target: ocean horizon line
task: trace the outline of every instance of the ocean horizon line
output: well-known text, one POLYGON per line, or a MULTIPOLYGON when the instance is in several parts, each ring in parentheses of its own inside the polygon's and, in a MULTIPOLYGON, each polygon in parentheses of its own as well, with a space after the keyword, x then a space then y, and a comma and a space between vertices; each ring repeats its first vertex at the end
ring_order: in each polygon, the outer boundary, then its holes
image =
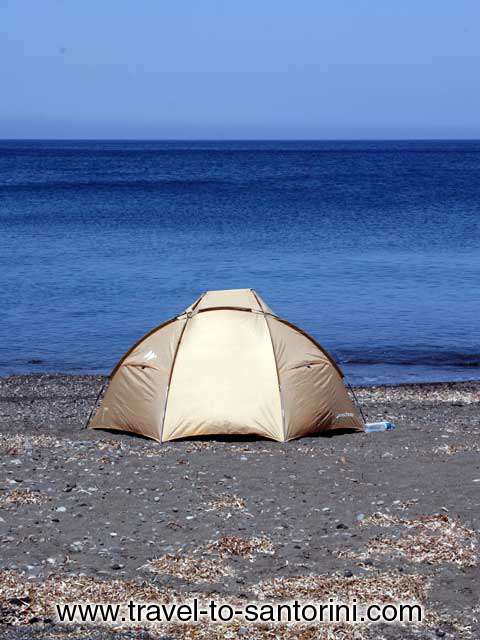
POLYGON ((263 142, 267 143, 302 142, 322 143, 371 142, 390 142, 394 143, 417 142, 437 142, 441 143, 456 142, 480 142, 480 137, 362 137, 354 137, 316 138, 312 137, 258 138, 240 138, 176 137, 169 138, 145 137, 32 137, 0 137, 0 142, 157 142, 161 143, 182 142, 189 142, 238 143, 263 142))

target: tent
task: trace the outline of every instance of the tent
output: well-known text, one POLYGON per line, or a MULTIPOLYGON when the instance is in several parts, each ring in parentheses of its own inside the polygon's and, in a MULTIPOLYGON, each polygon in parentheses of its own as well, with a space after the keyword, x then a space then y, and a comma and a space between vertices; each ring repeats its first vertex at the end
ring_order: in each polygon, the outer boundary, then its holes
POLYGON ((89 428, 105 428, 133 432, 162 442, 185 437, 219 434, 254 434, 283 442, 307 434, 347 429, 363 431, 363 422, 344 387, 342 372, 331 356, 311 337, 299 328, 274 314, 253 289, 207 291, 181 314, 160 325, 144 336, 125 354, 112 371, 108 388, 89 428))

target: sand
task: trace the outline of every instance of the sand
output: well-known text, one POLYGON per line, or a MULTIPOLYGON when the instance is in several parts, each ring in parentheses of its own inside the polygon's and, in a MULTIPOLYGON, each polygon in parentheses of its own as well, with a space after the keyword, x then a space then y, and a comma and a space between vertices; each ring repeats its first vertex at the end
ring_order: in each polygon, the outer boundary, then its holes
POLYGON ((87 627, 66 628, 53 620, 51 607, 60 590, 64 598, 125 596, 143 589, 159 598, 212 594, 227 600, 348 597, 421 600, 427 617, 422 624, 345 627, 313 629, 244 626, 151 629, 144 637, 169 638, 364 638, 480 638, 480 581, 479 560, 480 498, 480 382, 377 387, 355 390, 370 420, 389 419, 399 426, 394 432, 304 438, 287 444, 255 439, 205 440, 160 444, 126 434, 82 429, 103 379, 99 376, 30 375, 0 378, 0 619, 0 638, 141 637, 141 632, 87 627))

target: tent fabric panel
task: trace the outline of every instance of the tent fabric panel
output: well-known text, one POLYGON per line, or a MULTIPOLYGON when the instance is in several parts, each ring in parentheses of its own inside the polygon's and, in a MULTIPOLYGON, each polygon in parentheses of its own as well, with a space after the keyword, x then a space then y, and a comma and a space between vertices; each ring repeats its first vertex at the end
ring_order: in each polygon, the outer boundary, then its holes
POLYGON ((290 439, 311 433, 337 429, 363 429, 363 423, 344 386, 340 376, 327 355, 306 336, 275 318, 267 317, 276 358, 285 416, 285 439, 290 439))
POLYGON ((163 432, 163 441, 190 436, 222 434, 255 434, 279 440, 283 440, 282 416, 278 382, 270 336, 263 314, 230 310, 218 310, 207 313, 200 313, 191 317, 185 330, 177 355, 170 385, 163 432))
POLYGON ((108 428, 129 431, 158 440, 160 440, 162 422, 164 414, 168 382, 176 348, 185 323, 185 319, 178 319, 150 335, 133 350, 123 362, 111 380, 106 393, 89 428, 108 428))
POLYGON ((282 377, 286 417, 286 436, 287 440, 305 435, 322 432, 345 429, 363 430, 362 423, 352 402, 349 397, 341 380, 329 361, 305 365, 286 371, 282 377))

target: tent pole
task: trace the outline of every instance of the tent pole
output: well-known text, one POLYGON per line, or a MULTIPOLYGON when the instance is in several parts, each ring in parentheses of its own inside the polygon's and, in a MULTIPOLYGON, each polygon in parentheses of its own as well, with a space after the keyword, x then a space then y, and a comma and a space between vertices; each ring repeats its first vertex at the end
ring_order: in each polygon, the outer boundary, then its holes
POLYGON ((87 420, 84 426, 84 429, 88 428, 90 422, 94 412, 98 404, 101 395, 103 391, 109 380, 109 378, 107 378, 101 387, 94 404, 91 410, 87 420))
POLYGON ((353 396, 356 405, 360 413, 364 423, 366 423, 366 419, 362 410, 361 406, 355 393, 350 383, 350 382, 347 381, 348 386, 353 396))

